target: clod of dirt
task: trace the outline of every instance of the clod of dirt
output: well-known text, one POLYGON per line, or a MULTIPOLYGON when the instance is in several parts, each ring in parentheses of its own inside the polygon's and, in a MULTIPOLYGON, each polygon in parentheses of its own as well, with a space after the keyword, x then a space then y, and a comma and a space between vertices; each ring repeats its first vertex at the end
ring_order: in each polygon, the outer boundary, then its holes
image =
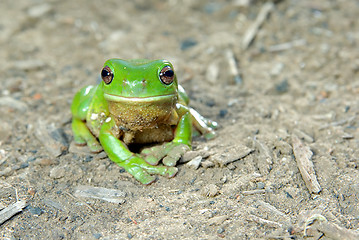
POLYGON ((201 194, 204 196, 209 197, 215 197, 219 192, 219 188, 214 184, 210 184, 206 186, 201 190, 201 194))
POLYGON ((54 179, 58 179, 64 177, 66 172, 66 167, 64 166, 57 166, 53 168, 52 168, 50 172, 50 177, 54 179))
POLYGON ((39 120, 36 128, 35 135, 39 141, 43 144, 50 154, 56 157, 60 156, 63 152, 67 150, 68 146, 68 143, 65 135, 63 130, 54 126, 54 124, 50 124, 45 122, 41 120, 39 120))
POLYGON ((216 154, 212 156, 211 155, 211 159, 221 167, 222 167, 228 164, 236 161, 242 158, 243 158, 253 152, 253 149, 247 147, 243 145, 238 145, 234 146, 227 147, 229 148, 224 151, 224 152, 216 154))
POLYGON ((12 128, 10 124, 6 122, 2 121, 2 123, 0 125, 0 142, 6 141, 7 139, 11 134, 12 128))
POLYGON ((224 215, 225 216, 217 216, 212 218, 208 220, 210 226, 213 225, 219 225, 223 223, 224 221, 228 219, 228 216, 224 215))

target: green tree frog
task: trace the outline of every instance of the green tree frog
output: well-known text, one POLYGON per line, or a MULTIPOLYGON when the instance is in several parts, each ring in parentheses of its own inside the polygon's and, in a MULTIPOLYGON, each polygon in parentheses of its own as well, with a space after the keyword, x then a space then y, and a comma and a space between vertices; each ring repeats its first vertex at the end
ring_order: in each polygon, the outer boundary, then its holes
POLYGON ((135 178, 143 184, 149 184, 156 180, 155 175, 174 177, 178 170, 175 166, 177 162, 185 152, 191 147, 192 135, 192 126, 209 139, 215 135, 216 122, 206 119, 193 109, 188 106, 189 99, 183 88, 178 83, 172 64, 165 60, 151 60, 141 59, 131 60, 111 59, 105 62, 101 72, 102 82, 96 86, 87 86, 83 88, 75 95, 71 107, 72 117, 72 127, 75 143, 79 145, 87 145, 92 152, 99 152, 104 150, 112 161, 122 167, 135 178), (139 152, 132 152, 129 147, 133 144, 153 144, 158 143, 139 152))

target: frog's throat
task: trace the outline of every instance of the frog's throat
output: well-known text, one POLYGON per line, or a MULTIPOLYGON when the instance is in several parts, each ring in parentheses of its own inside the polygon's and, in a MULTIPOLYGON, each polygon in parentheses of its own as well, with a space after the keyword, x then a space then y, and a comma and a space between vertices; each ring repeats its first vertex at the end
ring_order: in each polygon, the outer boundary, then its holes
POLYGON ((178 116, 175 109, 175 105, 177 101, 177 95, 174 94, 149 97, 137 98, 133 97, 133 98, 117 96, 106 94, 104 96, 108 103, 108 107, 110 114, 115 120, 117 126, 120 126, 131 131, 135 131, 156 128, 161 124, 170 125, 176 125, 178 122, 178 116))
POLYGON ((138 103, 149 103, 164 102, 171 101, 171 100, 176 98, 175 94, 164 95, 145 97, 126 97, 120 96, 104 93, 104 96, 106 100, 111 102, 126 103, 131 103, 129 102, 138 103))

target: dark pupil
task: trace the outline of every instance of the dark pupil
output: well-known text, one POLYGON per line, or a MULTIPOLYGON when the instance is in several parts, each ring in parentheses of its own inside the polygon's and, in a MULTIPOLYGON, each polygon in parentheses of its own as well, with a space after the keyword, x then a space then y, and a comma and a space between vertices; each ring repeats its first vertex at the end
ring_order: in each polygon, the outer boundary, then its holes
POLYGON ((174 74, 173 70, 168 70, 164 72, 164 75, 167 77, 173 77, 174 75, 174 74))
POLYGON ((103 69, 101 74, 103 78, 110 76, 110 72, 105 69, 103 69))

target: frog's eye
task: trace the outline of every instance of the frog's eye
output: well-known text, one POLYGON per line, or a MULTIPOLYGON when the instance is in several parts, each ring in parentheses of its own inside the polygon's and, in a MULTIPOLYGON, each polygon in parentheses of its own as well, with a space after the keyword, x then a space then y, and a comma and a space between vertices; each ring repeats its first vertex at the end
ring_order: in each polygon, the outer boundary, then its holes
POLYGON ((111 71, 110 67, 106 66, 102 69, 101 75, 102 79, 106 84, 110 84, 112 81, 114 76, 112 70, 111 71))
POLYGON ((174 80, 174 73, 173 69, 169 66, 166 66, 162 68, 159 74, 159 79, 160 77, 161 82, 167 85, 171 84, 174 80))

